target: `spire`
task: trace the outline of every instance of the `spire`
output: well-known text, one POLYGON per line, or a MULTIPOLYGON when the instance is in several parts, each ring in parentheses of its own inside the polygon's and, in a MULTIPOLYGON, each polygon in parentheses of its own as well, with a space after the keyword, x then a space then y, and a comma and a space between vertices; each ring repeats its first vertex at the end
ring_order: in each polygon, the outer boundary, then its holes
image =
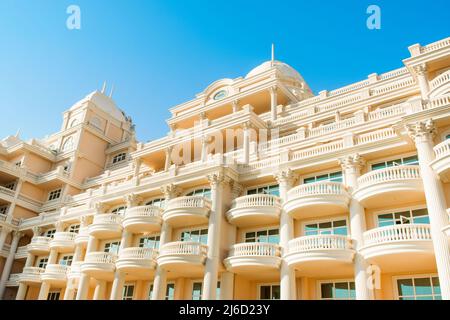
POLYGON ((273 43, 272 42, 271 51, 271 66, 275 65, 274 64, 275 58, 275 48, 273 43))
POLYGON ((104 94, 106 89, 106 81, 104 81, 102 88, 101 93, 104 94))
POLYGON ((15 136, 17 138, 19 138, 20 133, 21 129, 19 128, 16 133, 15 136))
POLYGON ((114 85, 112 85, 111 92, 110 90, 109 98, 113 98, 112 97, 114 90, 114 85))

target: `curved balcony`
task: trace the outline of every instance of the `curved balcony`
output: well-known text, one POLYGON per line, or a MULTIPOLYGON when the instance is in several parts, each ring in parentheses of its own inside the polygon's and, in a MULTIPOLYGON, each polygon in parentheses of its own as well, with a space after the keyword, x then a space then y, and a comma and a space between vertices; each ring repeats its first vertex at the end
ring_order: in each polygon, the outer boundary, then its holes
POLYGON ((33 254, 34 255, 43 255, 48 253, 50 249, 49 244, 52 239, 51 237, 37 236, 38 237, 33 237, 27 247, 29 253, 33 254))
POLYGON ((291 189, 288 193, 288 198, 284 206, 287 213, 298 219, 302 219, 312 217, 317 217, 323 215, 328 215, 347 212, 350 199, 350 196, 342 183, 336 182, 325 181, 300 185, 291 189))
POLYGON ((430 83, 430 88, 429 95, 431 98, 448 93, 450 92, 450 70, 448 70, 433 79, 430 83))
POLYGON ((433 169, 440 177, 444 182, 450 182, 450 139, 447 139, 434 147, 435 156, 435 160, 430 164, 433 169))
POLYGON ((123 228, 122 227, 122 216, 115 214, 99 214, 94 216, 93 222, 89 228, 89 234, 96 237, 101 239, 104 238, 111 238, 120 237, 122 233, 123 228))
POLYGON ((141 206, 137 207, 133 207, 126 210, 125 216, 123 221, 123 225, 126 230, 137 233, 142 232, 154 232, 159 230, 161 226, 162 222, 162 209, 158 207, 154 206, 141 206))
POLYGON ((249 195, 236 198, 232 203, 231 208, 227 213, 227 218, 230 223, 240 227, 254 226, 256 225, 277 223, 279 221, 279 217, 281 210, 280 198, 274 195, 258 194, 253 195, 249 195))
POLYGON ((180 272, 187 275, 198 272, 202 272, 207 253, 207 246, 198 242, 176 241, 178 242, 171 242, 164 245, 160 248, 160 253, 157 259, 158 265, 162 266, 169 271, 180 272))
POLYGON ((73 262, 67 271, 67 278, 68 280, 75 279, 79 279, 79 278, 81 275, 81 266, 83 262, 81 261, 75 261, 77 262, 73 262))
POLYGON ((313 235, 296 238, 288 242, 288 252, 284 257, 287 263, 303 275, 312 276, 322 275, 326 273, 327 276, 342 274, 352 271, 352 263, 354 255, 352 240, 347 235, 313 235))
POLYGON ((425 201, 422 181, 419 166, 395 166, 369 172, 358 178, 358 187, 354 192, 352 196, 367 208, 374 208, 379 207, 381 203, 383 206, 396 205, 400 203, 404 203, 421 201, 425 201))
POLYGON ((89 240, 89 227, 82 227, 84 228, 80 228, 79 232, 76 235, 74 241, 75 245, 87 245, 87 244, 89 240))
POLYGON ((19 282, 22 283, 29 285, 33 285, 40 284, 41 282, 41 275, 45 270, 44 268, 34 267, 24 267, 22 272, 19 277, 19 282))
POLYGON ((87 254, 84 261, 81 265, 81 272, 85 273, 97 279, 108 280, 112 280, 114 275, 116 258, 116 254, 109 252, 92 252, 87 254))
POLYGON ((230 249, 228 257, 223 261, 228 271, 238 273, 251 273, 270 270, 275 270, 279 268, 281 261, 281 255, 280 248, 277 244, 257 242, 253 243, 241 243, 233 245, 230 249))
POLYGON ((118 258, 116 262, 116 267, 117 269, 126 273, 132 273, 132 275, 140 279, 145 278, 149 278, 152 274, 151 272, 155 269, 156 263, 156 258, 158 254, 158 251, 154 249, 148 248, 133 247, 131 248, 126 248, 121 251, 118 258))
POLYGON ((41 280, 55 286, 64 286, 66 282, 67 278, 67 276, 68 266, 64 265, 54 264, 48 264, 45 269, 45 270, 41 275, 41 280))
POLYGON ((163 219, 167 222, 174 227, 188 226, 202 224, 208 222, 208 218, 211 206, 210 200, 204 197, 200 196, 187 196, 183 197, 179 197, 168 201, 165 211, 163 213, 163 219))
POLYGON ((53 239, 50 241, 49 246, 50 249, 55 249, 59 252, 70 252, 74 250, 75 244, 75 239, 77 235, 76 233, 70 232, 55 232, 53 239))
POLYGON ((400 225, 387 226, 373 229, 364 233, 364 245, 360 251, 364 258, 377 265, 384 270, 395 271, 407 271, 409 270, 413 271, 416 266, 420 266, 423 270, 429 267, 434 269, 433 248, 430 227, 428 224, 404 224, 400 225))

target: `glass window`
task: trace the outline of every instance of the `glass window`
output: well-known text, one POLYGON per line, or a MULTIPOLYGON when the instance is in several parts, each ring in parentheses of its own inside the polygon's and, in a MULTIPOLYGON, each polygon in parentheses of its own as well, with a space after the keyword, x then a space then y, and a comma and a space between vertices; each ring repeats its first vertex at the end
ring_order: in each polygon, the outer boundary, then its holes
POLYGON ((202 298, 202 283, 200 282, 195 282, 193 283, 192 294, 192 300, 201 300, 202 298))
POLYGON ((378 221, 378 227, 381 227, 402 224, 429 224, 429 218, 427 208, 422 209, 406 210, 407 211, 396 212, 384 214, 377 215, 378 221))
POLYGON ((221 286, 220 280, 218 283, 217 281, 216 296, 216 300, 221 300, 221 295, 220 284, 221 286))
POLYGON ((334 172, 316 176, 312 177, 305 178, 304 180, 304 184, 314 183, 317 182, 324 181, 337 182, 341 182, 343 181, 342 176, 342 172, 340 171, 336 172, 334 172))
POLYGON ((397 280, 397 285, 399 297, 399 300, 441 300, 441 294, 438 277, 433 277, 417 277, 397 280))
POLYGON ((199 242, 203 244, 207 244, 207 241, 208 229, 197 229, 195 230, 187 230, 182 232, 181 235, 181 241, 188 241, 199 242))
POLYGON ((113 242, 105 243, 104 250, 104 252, 109 252, 113 253, 118 254, 118 253, 120 246, 120 241, 115 241, 113 242))
POLYGON ((418 165, 418 157, 419 156, 415 155, 414 156, 406 157, 393 160, 379 162, 371 165, 372 170, 376 170, 394 166, 405 165, 418 165))
POLYGON ((40 260, 39 258, 38 265, 36 265, 40 268, 46 268, 46 267, 48 263, 48 258, 41 258, 40 260))
POLYGON ((48 197, 48 201, 54 200, 60 198, 62 189, 58 189, 56 190, 50 191, 48 197))
POLYGON ((203 189, 198 189, 187 194, 185 195, 188 196, 202 196, 209 199, 211 198, 211 190, 208 188, 201 188, 203 189))
POLYGON ((166 289, 166 293, 165 300, 174 300, 175 286, 173 283, 168 283, 166 289))
POLYGON ((122 215, 125 213, 127 207, 125 206, 121 206, 119 207, 118 207, 112 210, 111 213, 115 214, 122 215))
POLYGON ((347 235, 348 233, 347 225, 346 224, 346 220, 336 220, 334 221, 328 221, 317 223, 312 223, 305 225, 305 229, 304 232, 306 236, 314 235, 327 234, 347 235))
POLYGON ((80 224, 77 224, 69 226, 68 231, 69 232, 74 233, 78 233, 80 228, 80 224))
POLYGON ((50 229, 46 230, 43 234, 44 238, 45 237, 53 238, 56 231, 56 229, 50 229))
POLYGON ((5 214, 7 213, 8 207, 7 205, 3 205, 5 206, 0 206, 0 214, 6 215, 5 214))
POLYGON ((259 299, 262 300, 279 300, 280 298, 280 286, 278 285, 260 285, 259 295, 259 299))
POLYGON ((260 186, 262 187, 252 188, 247 190, 247 195, 262 194, 267 194, 272 195, 279 196, 279 185, 277 184, 273 184, 275 185, 260 186))
POLYGON ((11 190, 15 191, 13 190, 15 190, 16 182, 14 181, 9 183, 8 183, 4 185, 4 188, 11 190))
POLYGON ((146 237, 140 238, 139 247, 144 248, 158 249, 159 247, 160 240, 160 236, 150 236, 146 237))
POLYGON ((126 153, 121 153, 116 155, 115 155, 112 160, 112 162, 113 164, 121 162, 125 160, 126 160, 126 153))
POLYGON ((154 199, 147 202, 145 205, 151 206, 155 206, 161 208, 165 208, 165 199, 163 198, 157 198, 159 199, 154 199))
POLYGON ((134 295, 134 291, 135 287, 134 284, 125 284, 123 288, 123 291, 122 300, 133 300, 134 295))
POLYGON ((213 99, 216 100, 220 100, 226 97, 228 94, 226 90, 222 90, 218 91, 214 96, 213 99))
POLYGON ((271 243, 278 244, 279 242, 279 229, 268 229, 266 230, 262 230, 254 232, 247 232, 245 235, 245 242, 249 243, 250 242, 258 242, 271 243))
POLYGON ((50 291, 48 294, 47 300, 59 300, 60 298, 60 291, 50 291))
POLYGON ((450 139, 450 134, 447 134, 445 137, 446 141, 448 139, 450 139))
POLYGON ((320 284, 320 294, 322 300, 352 300, 356 298, 355 286, 354 282, 340 281, 335 282, 325 282, 320 284))
POLYGON ((73 259, 73 255, 66 255, 68 256, 64 256, 59 260, 59 264, 62 265, 71 266, 73 259))

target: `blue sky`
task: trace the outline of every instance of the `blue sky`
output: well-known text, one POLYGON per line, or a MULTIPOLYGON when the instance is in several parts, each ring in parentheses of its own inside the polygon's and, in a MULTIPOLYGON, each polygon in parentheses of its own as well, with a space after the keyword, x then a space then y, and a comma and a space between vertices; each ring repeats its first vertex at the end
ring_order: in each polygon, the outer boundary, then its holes
POLYGON ((43 137, 60 129, 62 112, 93 90, 100 89, 104 80, 115 85, 114 100, 134 120, 139 141, 147 141, 164 135, 169 131, 165 121, 169 116, 169 108, 192 98, 216 79, 242 77, 254 67, 270 58, 270 46, 273 41, 276 47, 276 59, 288 63, 301 73, 315 93, 325 89, 331 90, 362 79, 372 72, 382 73, 402 66, 401 60, 409 56, 407 47, 415 43, 425 44, 450 36, 450 2, 446 0, 415 1, 411 0, 379 1, 348 0, 344 1, 275 1, 271 2, 251 0, 204 1, 72 0, 0 0, 0 137, 13 134, 20 128, 22 138, 43 137), (381 30, 369 30, 366 26, 366 9, 371 3, 381 7, 381 30), (67 6, 77 4, 81 10, 81 30, 66 29, 67 6))

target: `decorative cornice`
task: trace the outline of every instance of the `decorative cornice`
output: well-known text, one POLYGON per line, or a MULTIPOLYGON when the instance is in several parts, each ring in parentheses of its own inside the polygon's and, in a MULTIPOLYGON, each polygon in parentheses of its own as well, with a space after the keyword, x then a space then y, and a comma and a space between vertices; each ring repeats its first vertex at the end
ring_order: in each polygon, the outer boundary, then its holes
POLYGON ((355 154, 346 156, 339 159, 339 163, 344 170, 347 169, 352 169, 357 168, 359 169, 365 165, 365 160, 357 153, 355 154))
POLYGON ((279 184, 286 183, 293 185, 298 178, 298 175, 290 169, 283 169, 273 175, 279 184))

